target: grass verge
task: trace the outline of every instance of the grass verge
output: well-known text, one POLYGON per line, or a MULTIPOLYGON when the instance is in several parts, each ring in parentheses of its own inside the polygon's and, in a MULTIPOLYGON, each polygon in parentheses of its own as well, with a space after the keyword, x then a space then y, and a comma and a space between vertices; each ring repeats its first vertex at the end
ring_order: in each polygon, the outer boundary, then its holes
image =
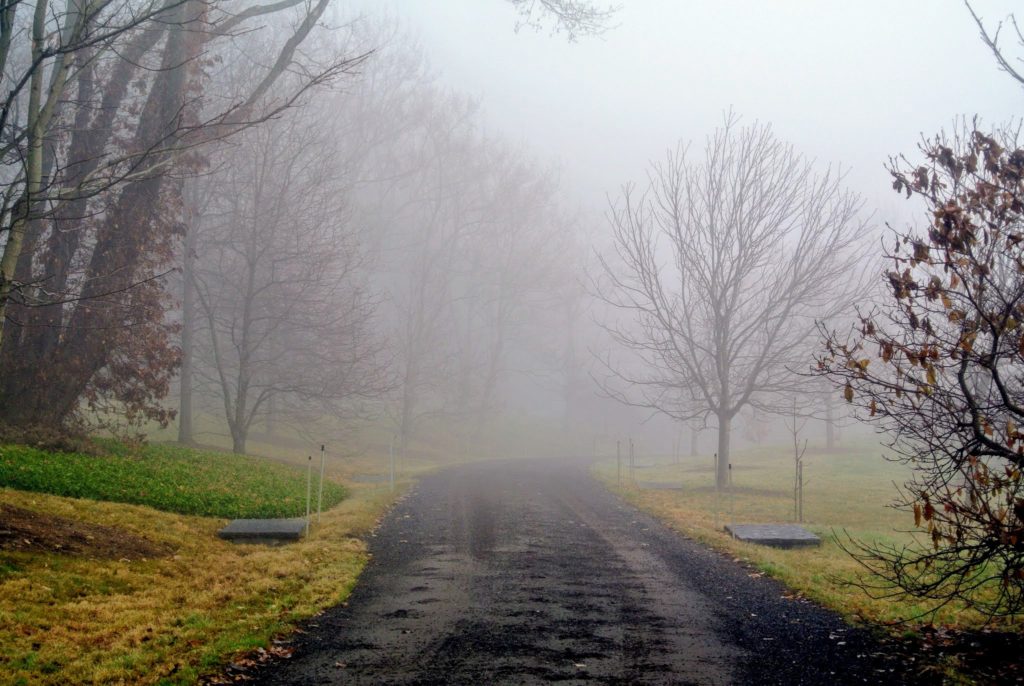
MULTIPOLYGON (((839 546, 848 535, 862 541, 911 542, 912 517, 888 507, 895 494, 893 483, 902 483, 907 475, 904 467, 883 460, 881 447, 866 443, 834 454, 809 450, 804 459, 805 494, 804 525, 823 539, 821 547, 783 550, 736 541, 721 529, 727 523, 769 523, 794 521, 792 450, 767 448, 738 451, 733 458, 733 491, 715 492, 712 458, 682 458, 678 464, 638 457, 641 468, 631 470, 624 465, 620 471, 614 458, 596 463, 594 473, 624 499, 663 520, 678 531, 748 563, 806 597, 838 611, 849 620, 903 626, 907 631, 924 622, 966 629, 986 627, 986 617, 960 604, 950 604, 932 613, 930 606, 908 598, 876 598, 857 585, 864 569, 839 546), (656 486, 674 486, 678 490, 659 490, 656 486)), ((987 623, 987 627, 1020 629, 1020 622, 987 623)))
MULTIPOLYGON (((189 684, 245 651, 267 646, 273 636, 288 632, 296 622, 346 599, 368 557, 363 540, 396 496, 380 484, 351 484, 343 501, 326 511, 307 539, 279 547, 231 544, 216 538, 216 532, 227 520, 162 511, 151 507, 0 488, 0 505, 83 525, 85 552, 41 551, 26 545, 19 549, 0 549, 0 684, 189 684), (138 553, 119 556, 98 545, 91 555, 87 539, 106 531, 126 541, 149 542, 158 554, 147 558, 138 553)), ((258 459, 194 452, 171 446, 155 446, 124 460, 151 464, 123 466, 119 469, 152 474, 154 494, 160 475, 179 473, 175 455, 190 453, 185 463, 193 468, 192 494, 185 499, 172 489, 166 499, 151 501, 181 510, 202 499, 201 489, 225 490, 235 478, 247 485, 263 477, 269 485, 259 498, 272 498, 278 479, 293 480, 298 473, 304 508, 305 474, 289 466, 258 459), (190 458, 223 460, 206 475, 190 458)), ((323 497, 341 488, 337 466, 329 471, 323 497)), ((39 467, 42 457, 34 455, 15 463, 29 463, 37 478, 55 465, 39 467)), ((81 471, 85 456, 74 456, 67 472, 81 471)), ((234 484, 238 501, 244 505, 247 489, 234 484)), ((243 510, 258 517, 266 509, 243 510)))

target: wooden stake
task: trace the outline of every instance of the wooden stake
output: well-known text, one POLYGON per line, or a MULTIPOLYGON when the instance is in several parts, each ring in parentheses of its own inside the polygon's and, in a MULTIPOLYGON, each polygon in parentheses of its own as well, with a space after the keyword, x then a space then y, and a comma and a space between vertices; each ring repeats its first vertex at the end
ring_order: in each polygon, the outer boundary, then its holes
POLYGON ((320 523, 322 507, 323 484, 324 480, 325 464, 325 445, 321 445, 321 460, 320 479, 318 497, 318 505, 317 518, 318 524, 320 523))

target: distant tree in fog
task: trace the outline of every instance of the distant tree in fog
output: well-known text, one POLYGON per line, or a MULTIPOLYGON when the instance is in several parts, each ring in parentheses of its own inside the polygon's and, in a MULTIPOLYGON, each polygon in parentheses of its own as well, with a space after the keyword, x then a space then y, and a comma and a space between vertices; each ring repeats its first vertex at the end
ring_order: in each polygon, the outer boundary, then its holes
POLYGON ((520 16, 520 26, 527 26, 538 29, 544 25, 545 19, 554 19, 556 32, 565 32, 570 42, 582 35, 597 35, 605 31, 618 8, 612 5, 601 7, 585 0, 506 0, 515 7, 520 16))
POLYGON ((562 321, 551 322, 552 305, 575 268, 574 250, 566 248, 572 231, 559 208, 557 176, 520 149, 482 131, 479 105, 472 99, 436 86, 418 51, 405 40, 391 40, 366 63, 361 80, 348 89, 333 113, 344 122, 335 134, 347 157, 358 160, 351 180, 353 221, 362 228, 367 257, 373 261, 372 287, 385 295, 378 319, 392 350, 397 386, 392 412, 400 449, 410 443, 422 429, 444 422, 458 426, 457 439, 475 442, 485 424, 503 409, 519 366, 535 366, 556 334, 562 338, 562 321))
POLYGON ((907 545, 853 542, 852 553, 878 577, 865 585, 879 594, 904 593, 940 604, 959 598, 991 614, 1016 614, 1024 610, 1024 300, 1024 155, 1018 127, 989 134, 974 125, 960 125, 951 136, 943 135, 923 142, 921 164, 896 159, 892 167, 895 189, 925 202, 929 224, 925 230, 899 232, 885 242, 890 266, 883 276, 889 296, 875 309, 861 315, 858 327, 848 336, 827 332, 827 351, 820 360, 820 369, 860 411, 860 417, 884 430, 896 461, 909 465, 913 474, 901 490, 896 506, 913 516, 914 528, 924 540, 907 545))
POLYGON ((477 439, 482 425, 500 405, 500 390, 509 373, 508 360, 516 344, 521 347, 540 303, 552 298, 554 273, 565 266, 553 210, 557 185, 533 161, 478 133, 472 102, 443 94, 424 121, 423 138, 412 151, 422 163, 397 192, 407 210, 396 220, 392 250, 404 266, 392 287, 397 318, 395 332, 401 380, 401 396, 397 411, 398 433, 403 446, 411 439, 421 419, 433 416, 460 417, 469 428, 465 439, 477 439))
POLYGON ((480 426, 500 408, 501 388, 509 374, 509 358, 514 344, 535 333, 529 314, 550 306, 563 294, 554 287, 559 275, 568 268, 562 247, 568 247, 555 209, 558 186, 552 174, 518 151, 497 141, 483 139, 476 145, 481 171, 478 181, 480 222, 465 245, 465 281, 459 285, 459 304, 453 313, 453 319, 463 335, 459 341, 458 358, 463 371, 469 376, 468 383, 460 389, 464 414, 480 426))
POLYGON ((277 411, 308 409, 333 416, 351 411, 355 403, 377 398, 390 387, 381 342, 372 329, 377 300, 367 292, 358 238, 347 210, 346 167, 328 121, 329 111, 308 106, 241 135, 212 160, 218 170, 201 181, 212 195, 194 224, 196 257, 190 273, 199 311, 195 329, 203 364, 195 367, 220 397, 235 452, 244 452, 249 429, 274 401, 277 411))
POLYGON ((801 384, 794 372, 809 367, 816 320, 833 316, 849 307, 859 287, 857 264, 865 223, 860 217, 861 199, 843 189, 841 175, 832 170, 817 175, 813 164, 777 139, 768 125, 739 126, 732 114, 709 139, 702 159, 691 160, 681 145, 649 169, 646 189, 627 185, 608 213, 613 236, 613 254, 602 256, 602 275, 594 281, 597 294, 622 315, 604 323, 615 341, 633 354, 629 360, 606 358, 605 391, 622 402, 662 412, 681 421, 712 416, 718 421, 718 485, 727 483, 732 419, 747 405, 764 411, 777 411, 780 397, 797 392, 801 384))

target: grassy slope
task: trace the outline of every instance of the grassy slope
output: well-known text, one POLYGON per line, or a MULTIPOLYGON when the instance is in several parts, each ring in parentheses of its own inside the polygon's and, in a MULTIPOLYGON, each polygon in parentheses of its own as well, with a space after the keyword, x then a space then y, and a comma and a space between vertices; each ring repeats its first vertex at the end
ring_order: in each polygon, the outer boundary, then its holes
POLYGON ((626 467, 619 486, 615 458, 597 464, 594 472, 625 499, 654 514, 683 533, 750 562, 797 591, 854 619, 896 623, 921 617, 938 623, 974 627, 984 624, 984 618, 960 605, 950 605, 929 616, 928 606, 908 599, 876 598, 849 583, 858 579, 863 569, 835 542, 849 534, 861 540, 911 542, 912 517, 888 507, 895 495, 894 483, 902 483, 906 474, 903 467, 885 461, 878 446, 863 444, 832 455, 810 450, 805 458, 805 526, 824 538, 821 548, 781 550, 735 541, 720 529, 728 521, 742 523, 793 522, 793 450, 782 447, 740 451, 733 458, 734 495, 715 493, 711 458, 683 458, 680 463, 634 470, 632 482, 626 467), (637 487, 647 481, 680 484, 682 491, 651 490, 637 487))
MULTIPOLYGON (((252 457, 216 452, 197 451, 170 445, 147 446, 136 451, 116 449, 113 454, 100 457, 73 453, 52 453, 24 446, 2 445, 0 449, 0 486, 73 497, 143 505, 170 512, 234 518, 285 517, 299 516, 305 513, 306 476, 301 470, 252 457)), ((336 482, 324 482, 324 507, 332 507, 345 497, 345 488, 336 482)))
MULTIPOLYGON (((324 513, 322 522, 304 542, 277 547, 228 544, 214 535, 225 519, 177 514, 150 507, 57 496, 8 488, 0 489, 0 501, 19 507, 119 529, 175 548, 175 555, 158 559, 111 560, 42 553, 0 551, 0 684, 133 683, 186 683, 242 650, 266 645, 272 635, 346 597, 368 557, 360 537, 372 527, 395 496, 386 487, 353 484, 346 499, 324 513)), ((29 465, 18 478, 32 480, 40 491, 49 477, 56 484, 75 484, 72 474, 85 480, 95 498, 106 487, 101 476, 143 485, 144 489, 112 492, 112 497, 138 496, 172 511, 207 510, 223 514, 263 515, 270 500, 292 497, 300 485, 304 511, 305 473, 264 460, 157 446, 136 457, 43 456, 4 446, 7 474, 12 464, 29 465)), ((324 499, 333 504, 341 497, 338 464, 329 469, 324 499)))

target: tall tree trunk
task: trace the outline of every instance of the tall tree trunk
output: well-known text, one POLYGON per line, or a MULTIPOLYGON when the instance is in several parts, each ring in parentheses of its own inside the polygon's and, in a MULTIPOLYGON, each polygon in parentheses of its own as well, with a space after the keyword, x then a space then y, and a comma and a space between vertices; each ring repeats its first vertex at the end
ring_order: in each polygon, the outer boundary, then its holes
POLYGON ((183 276, 182 319, 181 344, 182 362, 180 380, 178 442, 188 444, 194 443, 193 426, 193 407, 192 403, 193 393, 193 342, 195 319, 195 285, 193 281, 193 275, 197 237, 197 229, 194 225, 189 227, 184 246, 183 276))
POLYGON ((275 437, 277 430, 277 399, 276 395, 272 394, 268 397, 266 405, 265 424, 266 433, 269 439, 275 437))
MULTIPOLYGON (((30 82, 26 124, 28 144, 24 169, 25 179, 25 190, 21 201, 15 205, 14 218, 10 226, 0 261, 0 345, 2 345, 8 302, 13 295, 16 283, 15 276, 33 206, 42 188, 43 154, 43 144, 48 122, 44 119, 42 107, 44 71, 41 67, 33 70, 30 82)), ((44 59, 45 25, 48 3, 41 0, 36 4, 31 33, 32 60, 40 62, 44 59)))
POLYGON ((495 411, 497 391, 500 379, 504 348, 505 328, 504 316, 500 314, 495 326, 494 340, 492 344, 476 413, 476 419, 472 434, 473 442, 479 442, 484 427, 495 411))
POLYGON ((692 427, 690 429, 690 456, 695 458, 698 454, 698 444, 699 432, 696 428, 692 427))
POLYGON ((232 439, 232 451, 236 454, 245 454, 247 435, 247 428, 243 426, 233 426, 231 427, 232 439))
POLYGON ((720 489, 725 488, 728 484, 730 452, 730 443, 731 425, 732 417, 723 411, 717 415, 718 419, 718 460, 716 478, 716 486, 720 489))
POLYGON ((402 387, 402 398, 400 410, 398 431, 399 435, 399 450, 402 457, 407 457, 407 449, 413 433, 414 413, 416 409, 416 391, 415 387, 418 382, 417 374, 414 366, 414 362, 410 360, 406 364, 402 387))
POLYGON ((229 418, 229 427, 231 431, 233 442, 233 452, 244 455, 247 435, 249 426, 248 407, 249 396, 248 392, 250 382, 248 361, 243 357, 240 361, 236 399, 234 405, 234 416, 229 418))
POLYGON ((563 382, 563 393, 562 432, 567 433, 572 425, 577 382, 576 342, 575 337, 576 320, 574 316, 574 303, 570 302, 567 306, 567 315, 565 319, 566 326, 562 365, 564 375, 563 382))

